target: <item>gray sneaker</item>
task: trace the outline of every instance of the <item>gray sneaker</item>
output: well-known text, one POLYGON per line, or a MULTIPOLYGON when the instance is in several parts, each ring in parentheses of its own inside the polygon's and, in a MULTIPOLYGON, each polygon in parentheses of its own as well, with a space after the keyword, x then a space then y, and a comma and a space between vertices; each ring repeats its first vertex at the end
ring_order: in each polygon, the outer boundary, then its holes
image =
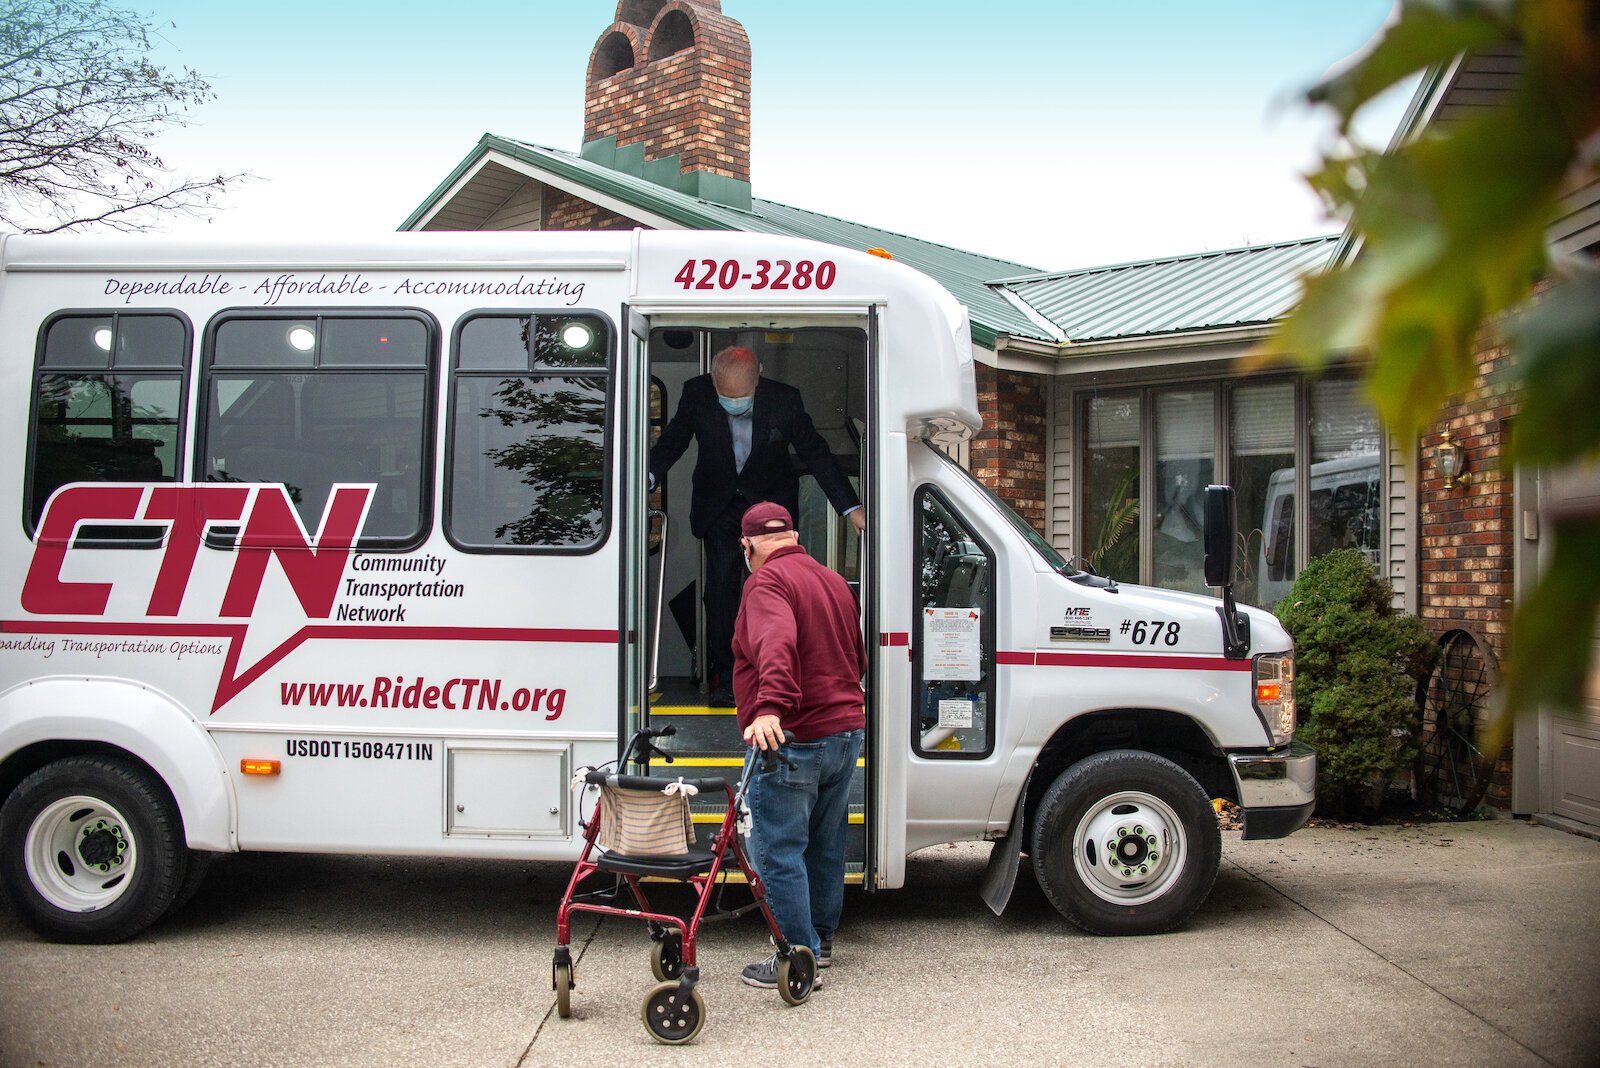
POLYGON ((831 966, 832 943, 832 938, 822 938, 820 941, 820 947, 817 957, 817 964, 819 969, 824 969, 831 966))
MULTIPOLYGON (((765 960, 747 965, 742 971, 741 978, 745 984, 762 989, 777 989, 778 957, 776 953, 765 960)), ((812 990, 820 988, 822 980, 820 973, 813 979, 812 990)))

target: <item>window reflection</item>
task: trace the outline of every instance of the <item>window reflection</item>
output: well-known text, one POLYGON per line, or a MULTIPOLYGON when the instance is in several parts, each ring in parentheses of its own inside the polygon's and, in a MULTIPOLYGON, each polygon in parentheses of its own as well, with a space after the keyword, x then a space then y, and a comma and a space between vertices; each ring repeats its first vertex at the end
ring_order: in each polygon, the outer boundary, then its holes
POLYGON ((183 401, 183 371, 189 351, 187 323, 168 313, 63 314, 49 322, 41 346, 30 446, 31 477, 24 511, 30 530, 35 527, 51 494, 62 485, 77 482, 170 482, 176 480, 183 401))
POLYGON ((1095 395, 1085 402, 1085 453, 1083 463, 1082 519, 1079 528, 1086 540, 1078 550, 1096 573, 1122 581, 1140 581, 1140 542, 1138 516, 1141 504, 1140 453, 1140 396, 1136 393, 1095 395))
POLYGON ((579 549, 598 544, 605 532, 606 457, 610 337, 606 321, 591 315, 479 315, 463 324, 459 337, 451 417, 450 532, 460 544, 478 547, 535 547, 579 549))
POLYGON ((599 540, 603 527, 605 380, 585 377, 472 377, 465 377, 457 384, 455 460, 452 487, 452 530, 460 540, 475 545, 582 546, 599 540))
POLYGON ((1204 593, 1203 546, 1204 488, 1214 481, 1214 390, 1162 391, 1155 398, 1156 459, 1154 517, 1154 583, 1161 587, 1204 593))

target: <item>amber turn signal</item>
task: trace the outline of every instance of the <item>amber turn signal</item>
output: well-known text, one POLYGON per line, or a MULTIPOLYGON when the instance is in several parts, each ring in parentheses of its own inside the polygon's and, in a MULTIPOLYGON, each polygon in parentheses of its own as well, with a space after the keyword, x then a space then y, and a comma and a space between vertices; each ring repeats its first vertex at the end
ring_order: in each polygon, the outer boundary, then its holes
POLYGON ((246 758, 241 760, 240 767, 242 773, 248 775, 278 775, 281 769, 281 764, 279 760, 257 759, 246 758))

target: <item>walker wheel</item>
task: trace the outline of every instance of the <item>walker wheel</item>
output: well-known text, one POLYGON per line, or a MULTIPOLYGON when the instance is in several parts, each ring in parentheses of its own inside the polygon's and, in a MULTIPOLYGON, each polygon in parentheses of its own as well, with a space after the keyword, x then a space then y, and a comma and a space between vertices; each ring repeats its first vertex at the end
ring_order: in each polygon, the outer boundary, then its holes
POLYGON ((653 1038, 663 1044, 676 1045, 688 1043, 698 1035, 704 1023, 705 1009, 703 1000, 697 989, 690 988, 686 997, 679 982, 662 982, 648 993, 642 1005, 641 1018, 653 1038))
POLYGON ((681 934, 673 931, 653 941, 650 950, 650 964, 653 975, 658 981, 677 980, 684 972, 683 943, 681 934))
POLYGON ((572 966, 568 964, 559 964, 554 966, 553 973, 553 983, 556 994, 556 1005, 558 1016, 564 1019, 570 1017, 570 995, 572 984, 572 966))
POLYGON ((790 1005, 800 1005, 808 998, 814 987, 817 971, 815 956, 808 946, 793 946, 788 957, 779 959, 777 966, 777 989, 783 1000, 790 1005))

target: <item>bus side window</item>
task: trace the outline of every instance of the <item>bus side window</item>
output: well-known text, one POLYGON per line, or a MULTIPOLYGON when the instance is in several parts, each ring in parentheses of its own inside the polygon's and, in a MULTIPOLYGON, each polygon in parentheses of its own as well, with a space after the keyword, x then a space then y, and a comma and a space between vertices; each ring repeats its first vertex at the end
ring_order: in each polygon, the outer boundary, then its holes
POLYGON ((931 486, 918 492, 916 508, 917 524, 914 580, 917 599, 918 632, 913 636, 913 661, 916 678, 912 728, 913 750, 925 757, 981 757, 993 751, 995 596, 993 586, 994 554, 931 486))
POLYGON ((105 313, 57 315, 43 329, 38 357, 28 461, 31 473, 24 511, 26 529, 32 533, 53 490, 73 482, 174 482, 183 428, 185 367, 191 346, 189 322, 175 313, 105 313))
POLYGON ((465 549, 482 551, 531 550, 585 552, 603 543, 607 527, 609 371, 612 335, 608 321, 594 314, 478 314, 465 319, 457 329, 451 387, 446 531, 453 543, 465 549))
POLYGON ((314 312, 301 309, 279 313, 230 314, 213 321, 208 336, 205 371, 205 419, 200 446, 203 480, 282 484, 308 533, 317 531, 334 484, 359 484, 375 487, 358 546, 403 549, 424 537, 429 516, 432 443, 433 375, 438 332, 429 317, 406 309, 314 312))

